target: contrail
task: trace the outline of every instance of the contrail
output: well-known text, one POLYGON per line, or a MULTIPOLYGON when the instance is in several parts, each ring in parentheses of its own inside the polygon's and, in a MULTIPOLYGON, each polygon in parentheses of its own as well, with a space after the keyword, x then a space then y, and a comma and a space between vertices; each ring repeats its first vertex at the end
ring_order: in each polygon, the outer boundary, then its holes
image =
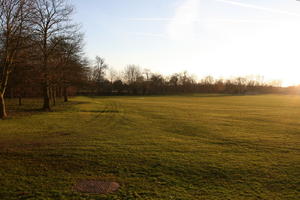
MULTIPOLYGON (((205 20, 197 19, 191 19, 190 22, 194 22, 211 23, 209 24, 214 23, 271 23, 275 21, 267 20, 253 20, 227 19, 222 18, 218 19, 218 18, 216 19, 208 19, 210 20, 203 19, 205 20)), ((146 21, 153 22, 177 22, 179 21, 180 23, 180 20, 173 18, 127 18, 126 21, 137 21, 148 22, 146 21)))
POLYGON ((253 9, 265 11, 273 13, 281 14, 285 14, 287 15, 300 17, 300 14, 287 11, 280 10, 269 8, 259 6, 251 4, 243 3, 238 2, 230 0, 215 0, 218 1, 230 4, 235 5, 242 7, 253 8, 253 9))

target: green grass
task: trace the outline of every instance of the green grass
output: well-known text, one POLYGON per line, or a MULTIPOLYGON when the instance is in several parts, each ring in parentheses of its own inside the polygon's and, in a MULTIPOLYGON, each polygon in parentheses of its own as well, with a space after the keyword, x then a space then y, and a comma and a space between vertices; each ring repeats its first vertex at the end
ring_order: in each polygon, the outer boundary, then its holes
POLYGON ((70 103, 57 105, 55 112, 46 113, 35 111, 41 104, 33 100, 25 100, 25 105, 21 107, 13 106, 17 103, 13 100, 8 101, 12 118, 0 122, 0 199, 71 199, 75 200, 86 199, 184 199, 188 200, 195 199, 295 199, 300 200, 300 97, 268 95, 262 96, 228 96, 193 95, 189 96, 145 97, 103 97, 99 98, 75 97, 70 103), (76 193, 71 187, 80 179, 97 179, 118 181, 122 187, 117 193, 109 195, 92 195, 76 193))

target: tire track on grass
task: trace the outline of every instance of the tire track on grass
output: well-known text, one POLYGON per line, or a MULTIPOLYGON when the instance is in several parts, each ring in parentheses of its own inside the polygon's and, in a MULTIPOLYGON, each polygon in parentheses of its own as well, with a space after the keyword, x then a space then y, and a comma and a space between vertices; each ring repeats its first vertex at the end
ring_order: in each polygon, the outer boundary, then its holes
POLYGON ((102 102, 96 101, 97 102, 93 102, 93 104, 99 104, 104 105, 104 108, 100 110, 94 110, 89 112, 92 113, 97 113, 90 119, 86 121, 84 127, 94 126, 98 126, 101 125, 101 127, 104 130, 111 127, 116 126, 119 120, 117 120, 121 115, 121 118, 124 114, 125 113, 121 111, 121 107, 120 106, 117 102, 111 101, 102 102))

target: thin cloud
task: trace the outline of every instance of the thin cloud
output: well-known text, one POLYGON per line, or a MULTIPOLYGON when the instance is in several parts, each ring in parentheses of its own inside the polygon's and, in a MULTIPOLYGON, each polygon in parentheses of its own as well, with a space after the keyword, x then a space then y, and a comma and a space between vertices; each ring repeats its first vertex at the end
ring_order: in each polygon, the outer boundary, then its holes
POLYGON ((124 20, 129 21, 165 21, 167 22, 172 21, 175 19, 173 18, 128 18, 124 20))
MULTIPOLYGON (((268 20, 251 20, 229 19, 225 19, 221 18, 219 19, 204 19, 206 20, 198 19, 190 19, 190 22, 213 23, 274 23, 274 21, 268 20)), ((151 22, 178 22, 183 21, 178 19, 172 18, 128 18, 127 21, 134 21, 151 22)))
POLYGON ((213 19, 209 20, 206 20, 202 22, 210 24, 214 23, 218 24, 219 23, 234 24, 243 23, 257 24, 256 23, 260 24, 261 23, 266 23, 270 24, 271 23, 275 23, 274 21, 268 20, 245 20, 241 19, 243 20, 237 19, 213 19))
POLYGON ((166 35, 162 34, 154 33, 140 32, 129 32, 127 33, 133 35, 137 36, 150 37, 162 38, 166 38, 166 35))
MULTIPOLYGON (((150 37, 154 37, 165 38, 175 40, 191 40, 196 39, 200 28, 199 24, 226 24, 251 23, 255 24, 264 23, 274 23, 274 21, 263 20, 255 19, 218 19, 201 19, 199 15, 202 7, 201 0, 185 0, 176 8, 174 16, 167 18, 160 17, 146 18, 139 17, 135 18, 129 18, 125 19, 126 21, 141 22, 153 22, 166 23, 167 25, 165 34, 143 33, 140 32, 130 33, 139 36, 150 37)), ((279 10, 262 7, 250 4, 242 3, 231 0, 215 0, 218 1, 223 2, 228 4, 232 4, 237 6, 250 8, 275 13, 286 14, 295 16, 300 17, 300 14, 279 10)))
MULTIPOLYGON (((176 17, 173 18, 127 18, 126 21, 139 21, 148 22, 146 21, 155 22, 180 22, 183 20, 176 17)), ((189 22, 199 22, 204 20, 198 19, 188 19, 189 22)))
POLYGON ((300 17, 300 14, 287 11, 274 9, 255 5, 246 3, 242 3, 230 0, 217 0, 215 1, 223 2, 225 3, 234 5, 242 7, 251 8, 258 10, 264 11, 272 13, 283 14, 293 16, 300 17))

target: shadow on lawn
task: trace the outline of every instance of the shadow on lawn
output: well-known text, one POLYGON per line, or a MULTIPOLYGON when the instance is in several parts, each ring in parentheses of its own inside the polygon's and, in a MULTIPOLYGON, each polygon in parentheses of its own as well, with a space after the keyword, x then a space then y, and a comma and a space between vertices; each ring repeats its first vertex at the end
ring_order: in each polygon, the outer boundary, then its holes
POLYGON ((119 111, 117 110, 82 110, 79 112, 93 113, 119 113, 119 111))
MULTIPOLYGON (((30 100, 25 101, 23 105, 19 105, 15 102, 8 102, 8 105, 7 110, 9 114, 9 118, 20 117, 32 115, 36 114, 40 114, 47 111, 42 109, 42 101, 38 100, 34 100, 28 99, 30 100)), ((61 111, 70 110, 70 108, 74 107, 74 106, 88 103, 89 102, 76 101, 64 102, 60 101, 62 102, 57 102, 57 104, 56 106, 52 106, 52 110, 46 112, 57 112, 61 111)))

